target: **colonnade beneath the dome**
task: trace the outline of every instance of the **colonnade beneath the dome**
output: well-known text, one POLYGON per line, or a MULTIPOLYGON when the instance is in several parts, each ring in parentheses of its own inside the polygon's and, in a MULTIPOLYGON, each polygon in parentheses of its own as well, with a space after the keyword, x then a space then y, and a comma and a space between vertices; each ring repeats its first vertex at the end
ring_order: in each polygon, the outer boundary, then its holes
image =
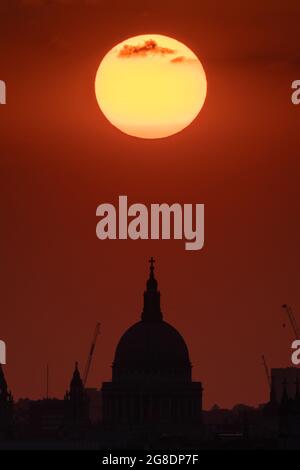
POLYGON ((110 384, 104 384, 103 391, 103 423, 130 424, 149 423, 153 422, 157 423, 170 422, 199 422, 201 419, 201 413, 202 405, 201 400, 202 390, 201 386, 194 387, 190 390, 182 391, 179 393, 174 392, 160 393, 148 391, 144 394, 134 390, 130 391, 123 390, 107 390, 106 385, 110 388, 110 384))

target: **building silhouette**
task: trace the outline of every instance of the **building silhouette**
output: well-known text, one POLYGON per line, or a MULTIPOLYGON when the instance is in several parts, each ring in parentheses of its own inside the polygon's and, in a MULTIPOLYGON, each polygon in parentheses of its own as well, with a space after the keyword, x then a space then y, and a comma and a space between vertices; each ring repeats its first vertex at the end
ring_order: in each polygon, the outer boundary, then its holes
POLYGON ((196 423, 198 430, 201 421, 202 401, 202 383, 192 381, 192 368, 187 347, 183 338, 175 328, 164 321, 160 306, 160 294, 157 281, 154 275, 154 261, 151 257, 150 264, 150 274, 144 294, 144 305, 140 320, 128 329, 121 338, 116 349, 112 370, 112 381, 103 383, 102 390, 103 416, 103 424, 109 427, 139 427, 146 428, 152 425, 161 430, 171 429, 175 430, 177 424, 182 430, 196 423))
POLYGON ((0 363, 0 438, 4 439, 10 437, 13 432, 13 398, 11 393, 8 389, 7 383, 4 374, 3 369, 0 363))
POLYGON ((271 368, 271 393, 270 401, 274 403, 280 403, 282 398, 283 394, 286 393, 288 398, 294 398, 297 392, 298 386, 300 382, 300 368, 294 367, 289 367, 285 368, 271 368))
POLYGON ((81 378, 78 366, 78 362, 76 362, 72 378, 70 384, 70 389, 66 393, 64 399, 65 418, 64 421, 64 434, 70 436, 78 437, 83 435, 89 426, 89 400, 84 388, 83 382, 81 378))
POLYGON ((278 431, 278 435, 285 438, 289 437, 290 438, 300 437, 300 369, 293 367, 289 367, 287 368, 275 368, 271 370, 271 377, 270 398, 268 403, 265 407, 265 411, 277 418, 278 431))

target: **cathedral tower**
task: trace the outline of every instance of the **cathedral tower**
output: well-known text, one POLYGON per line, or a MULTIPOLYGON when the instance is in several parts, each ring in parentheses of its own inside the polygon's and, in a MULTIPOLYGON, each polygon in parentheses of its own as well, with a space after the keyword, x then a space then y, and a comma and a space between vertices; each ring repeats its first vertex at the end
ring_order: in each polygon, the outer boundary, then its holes
POLYGON ((176 329, 164 321, 160 306, 160 294, 157 281, 154 274, 154 259, 150 258, 150 273, 144 294, 144 303, 141 319, 127 330, 120 339, 116 349, 112 370, 112 382, 104 383, 102 388, 103 408, 103 422, 112 425, 144 426, 151 425, 166 427, 186 423, 199 423, 201 418, 202 400, 202 386, 200 382, 193 382, 191 375, 191 365, 188 351, 185 341, 176 329))

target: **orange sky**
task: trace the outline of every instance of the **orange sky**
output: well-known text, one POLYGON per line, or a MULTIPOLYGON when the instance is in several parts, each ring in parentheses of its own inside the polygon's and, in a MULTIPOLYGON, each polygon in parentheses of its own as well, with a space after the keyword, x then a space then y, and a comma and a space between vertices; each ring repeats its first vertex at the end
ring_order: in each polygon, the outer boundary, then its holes
POLYGON ((152 254, 157 260, 157 273, 165 318, 183 334, 189 346, 195 379, 203 381, 205 408, 217 403, 225 407, 242 402, 257 404, 267 399, 266 380, 260 358, 264 352, 270 367, 289 366, 290 332, 282 328, 283 314, 280 307, 284 301, 293 305, 300 322, 299 273, 299 187, 300 165, 298 157, 300 107, 292 106, 290 98, 292 81, 300 78, 298 27, 299 1, 252 1, 241 9, 240 2, 231 0, 223 8, 219 2, 206 1, 164 2, 158 7, 153 2, 41 1, 4 1, 0 4, 0 79, 7 81, 7 106, 0 106, 0 181, 1 195, 0 338, 7 342, 8 361, 5 372, 15 397, 39 397, 45 394, 45 364, 50 365, 50 395, 62 396, 69 382, 75 360, 84 366, 96 320, 102 321, 102 331, 96 351, 89 381, 90 387, 110 378, 110 368, 116 343, 124 329, 139 318, 147 272, 147 260, 152 254), (176 37, 194 51, 203 63, 208 78, 208 96, 204 107, 196 121, 185 131, 168 139, 153 141, 134 139, 118 131, 100 113, 94 94, 94 78, 100 60, 113 45, 124 39, 149 31, 176 37), (206 208, 205 249, 198 252, 185 252, 182 241, 120 241, 100 242, 95 235, 97 205, 103 202, 117 203, 118 194, 127 194, 130 202, 204 203, 206 208))

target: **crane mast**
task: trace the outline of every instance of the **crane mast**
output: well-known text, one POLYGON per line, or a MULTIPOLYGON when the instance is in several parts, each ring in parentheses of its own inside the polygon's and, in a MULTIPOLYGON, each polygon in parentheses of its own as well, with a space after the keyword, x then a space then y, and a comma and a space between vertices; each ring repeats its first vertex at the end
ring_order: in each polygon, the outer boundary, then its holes
POLYGON ((87 381, 91 365, 95 348, 97 340, 98 335, 100 334, 100 325, 99 321, 96 325, 90 349, 88 356, 87 361, 85 368, 83 380, 84 388, 86 385, 87 381))
POLYGON ((289 305, 285 304, 281 307, 285 310, 287 315, 292 329, 295 336, 295 339, 300 339, 300 330, 296 319, 293 313, 292 309, 289 305))
POLYGON ((267 380, 269 388, 270 390, 271 388, 271 379, 269 369, 264 355, 261 356, 262 360, 262 364, 264 368, 266 375, 267 380))

